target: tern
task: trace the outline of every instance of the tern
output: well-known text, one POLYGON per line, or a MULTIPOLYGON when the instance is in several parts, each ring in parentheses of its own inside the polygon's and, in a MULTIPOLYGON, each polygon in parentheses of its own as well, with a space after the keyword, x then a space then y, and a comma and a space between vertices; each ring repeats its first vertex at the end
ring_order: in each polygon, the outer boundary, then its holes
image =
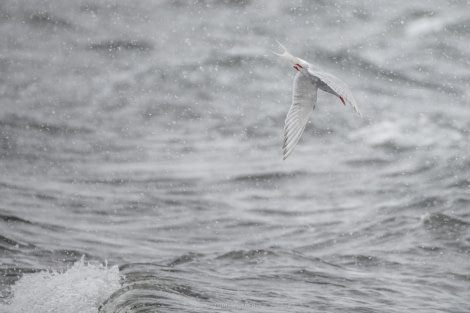
POLYGON ((344 105, 350 104, 359 116, 363 116, 359 110, 356 102, 348 86, 342 81, 330 73, 325 72, 306 61, 292 55, 279 41, 278 43, 284 51, 281 53, 272 52, 286 60, 293 65, 294 69, 298 71, 294 79, 293 90, 292 104, 289 110, 285 121, 284 132, 283 157, 284 160, 291 154, 303 133, 311 113, 316 106, 317 98, 317 90, 320 89, 326 92, 337 96, 344 105))

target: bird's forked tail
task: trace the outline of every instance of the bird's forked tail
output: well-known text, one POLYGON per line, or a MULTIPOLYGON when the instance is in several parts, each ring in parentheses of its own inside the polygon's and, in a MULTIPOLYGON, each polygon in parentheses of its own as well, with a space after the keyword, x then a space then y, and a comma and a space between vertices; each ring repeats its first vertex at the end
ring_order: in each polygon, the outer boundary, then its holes
POLYGON ((284 51, 280 54, 273 51, 272 52, 276 55, 286 60, 294 65, 302 63, 300 59, 292 55, 280 42, 276 40, 277 42, 281 47, 284 51))

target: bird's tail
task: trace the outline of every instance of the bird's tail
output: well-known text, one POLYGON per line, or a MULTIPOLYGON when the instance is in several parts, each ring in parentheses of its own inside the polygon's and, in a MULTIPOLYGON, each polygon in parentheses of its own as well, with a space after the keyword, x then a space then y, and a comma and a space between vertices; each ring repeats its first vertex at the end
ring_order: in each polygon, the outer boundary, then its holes
POLYGON ((301 63, 299 59, 291 54, 280 42, 276 40, 277 42, 281 47, 284 51, 281 53, 277 53, 273 51, 272 52, 276 55, 282 58, 295 65, 301 63))

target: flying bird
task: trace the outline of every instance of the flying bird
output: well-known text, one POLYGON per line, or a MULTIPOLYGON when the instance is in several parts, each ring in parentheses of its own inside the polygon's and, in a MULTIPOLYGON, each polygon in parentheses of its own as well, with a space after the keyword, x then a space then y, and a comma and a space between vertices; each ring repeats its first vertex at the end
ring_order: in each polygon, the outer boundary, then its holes
POLYGON ((285 121, 284 132, 283 157, 284 160, 291 154, 303 133, 311 113, 316 106, 317 98, 317 90, 320 89, 326 92, 337 96, 344 105, 350 104, 360 117, 362 115, 359 110, 356 102, 348 86, 342 81, 330 73, 325 72, 306 61, 292 55, 282 44, 278 42, 284 51, 281 54, 273 52, 293 65, 294 69, 298 71, 294 79, 292 104, 290 108, 285 121))

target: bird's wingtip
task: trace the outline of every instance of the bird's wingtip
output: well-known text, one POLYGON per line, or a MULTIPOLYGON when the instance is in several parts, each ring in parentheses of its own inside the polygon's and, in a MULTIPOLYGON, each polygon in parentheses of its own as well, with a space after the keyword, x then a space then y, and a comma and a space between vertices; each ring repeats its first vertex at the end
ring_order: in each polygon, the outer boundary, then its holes
POLYGON ((286 160, 289 156, 291 153, 293 149, 287 149, 286 146, 283 146, 283 160, 286 160))
POLYGON ((358 108, 355 108, 355 110, 357 114, 360 118, 363 118, 363 116, 361 112, 358 108))

